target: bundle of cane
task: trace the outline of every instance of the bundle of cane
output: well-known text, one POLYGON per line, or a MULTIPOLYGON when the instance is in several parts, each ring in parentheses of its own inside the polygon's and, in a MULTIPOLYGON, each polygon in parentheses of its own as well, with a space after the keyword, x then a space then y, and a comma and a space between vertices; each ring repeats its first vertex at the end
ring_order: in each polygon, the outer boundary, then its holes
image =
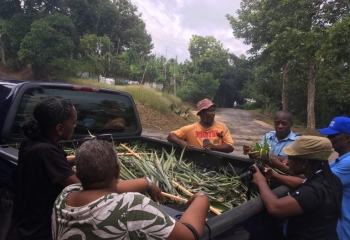
POLYGON ((258 154, 260 155, 260 159, 268 159, 270 162, 270 150, 271 148, 267 141, 266 136, 265 134, 264 140, 262 144, 258 143, 256 140, 252 139, 250 139, 253 143, 254 144, 250 145, 250 151, 247 153, 253 155, 258 154))

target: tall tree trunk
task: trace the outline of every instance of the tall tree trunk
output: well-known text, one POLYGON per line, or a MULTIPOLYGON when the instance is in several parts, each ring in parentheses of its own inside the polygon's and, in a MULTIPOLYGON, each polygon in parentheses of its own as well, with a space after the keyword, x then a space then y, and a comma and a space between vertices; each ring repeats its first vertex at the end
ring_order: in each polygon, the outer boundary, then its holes
POLYGON ((6 64, 5 55, 4 43, 2 41, 1 44, 1 50, 2 60, 2 64, 5 65, 6 64))
POLYGON ((23 12, 21 6, 21 1, 19 0, 14 0, 14 5, 16 14, 17 13, 22 13, 23 12))
POLYGON ((283 76, 282 97, 282 110, 288 111, 289 110, 288 101, 288 75, 290 68, 288 63, 284 65, 282 71, 283 75, 282 78, 283 76))
POLYGON ((315 67, 312 63, 309 67, 308 76, 308 92, 307 111, 307 128, 315 129, 315 115, 314 111, 315 99, 315 88, 316 72, 315 67))

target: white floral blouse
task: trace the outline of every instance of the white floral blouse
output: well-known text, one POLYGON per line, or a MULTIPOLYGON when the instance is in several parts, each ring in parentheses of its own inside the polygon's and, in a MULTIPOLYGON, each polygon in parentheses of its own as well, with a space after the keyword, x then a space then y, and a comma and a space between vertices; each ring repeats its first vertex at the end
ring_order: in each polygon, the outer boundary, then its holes
POLYGON ((112 193, 98 199, 84 206, 78 207, 71 207, 66 205, 66 199, 69 194, 73 192, 82 190, 81 184, 73 184, 65 188, 57 198, 54 205, 52 217, 52 232, 54 240, 73 239, 165 239, 169 236, 175 225, 175 220, 168 215, 153 201, 144 195, 137 193, 126 193, 122 194, 112 193))

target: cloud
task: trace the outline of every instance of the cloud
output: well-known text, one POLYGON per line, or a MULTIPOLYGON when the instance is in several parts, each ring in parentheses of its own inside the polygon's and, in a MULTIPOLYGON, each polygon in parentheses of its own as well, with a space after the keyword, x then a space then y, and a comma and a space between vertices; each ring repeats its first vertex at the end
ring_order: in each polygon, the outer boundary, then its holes
POLYGON ((137 6, 140 13, 142 13, 142 17, 146 24, 146 29, 152 36, 154 46, 153 53, 166 56, 170 58, 177 56, 179 61, 183 61, 190 58, 188 47, 190 40, 193 35, 206 36, 212 36, 223 44, 224 48, 237 55, 245 54, 250 47, 244 44, 242 39, 236 39, 233 35, 231 26, 225 16, 226 14, 235 15, 239 7, 240 1, 226 0, 178 0, 174 1, 158 0, 131 0, 132 3, 137 6))

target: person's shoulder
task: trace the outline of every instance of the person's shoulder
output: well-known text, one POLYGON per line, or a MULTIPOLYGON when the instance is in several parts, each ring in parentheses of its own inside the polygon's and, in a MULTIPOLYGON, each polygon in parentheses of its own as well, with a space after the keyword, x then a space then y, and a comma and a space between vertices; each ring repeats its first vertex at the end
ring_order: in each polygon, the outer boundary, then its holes
POLYGON ((264 136, 265 137, 266 135, 266 138, 271 138, 275 137, 276 133, 276 131, 269 131, 265 133, 264 136))
POLYGON ((227 125, 225 123, 218 121, 214 121, 213 127, 214 126, 220 126, 226 128, 227 128, 227 125))
POLYGON ((57 198, 65 198, 70 194, 74 192, 77 192, 83 190, 81 183, 75 183, 77 184, 72 184, 65 187, 58 196, 57 198))
POLYGON ((295 139, 301 136, 303 136, 303 134, 299 133, 295 133, 291 131, 290 135, 289 133, 289 138, 292 140, 297 140, 295 139))
POLYGON ((172 132, 181 130, 185 130, 193 128, 197 126, 198 124, 199 126, 199 122, 194 122, 196 123, 189 124, 181 127, 175 130, 170 131, 172 132))

